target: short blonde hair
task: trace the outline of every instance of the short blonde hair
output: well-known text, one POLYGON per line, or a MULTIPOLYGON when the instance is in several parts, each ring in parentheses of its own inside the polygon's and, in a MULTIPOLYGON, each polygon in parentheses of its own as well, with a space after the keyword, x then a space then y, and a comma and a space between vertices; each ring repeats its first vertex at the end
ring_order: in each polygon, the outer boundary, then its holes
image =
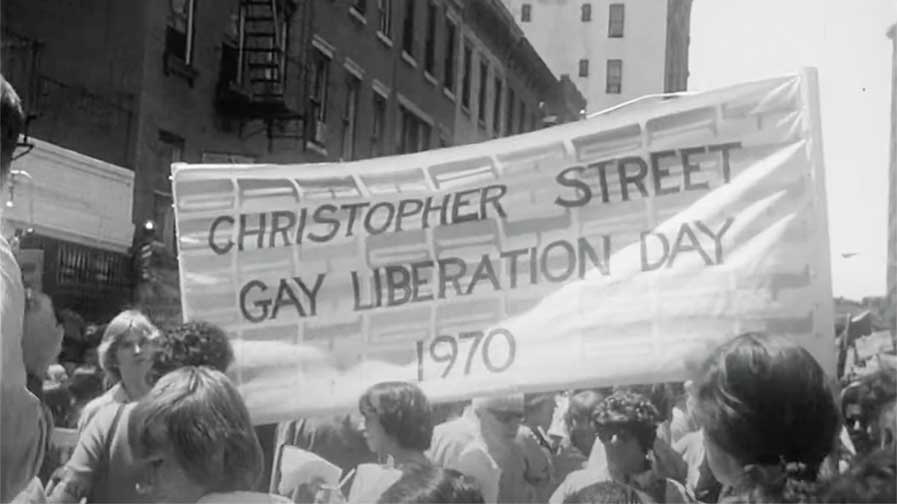
POLYGON ((132 333, 139 333, 150 339, 156 339, 161 335, 160 331, 149 319, 146 315, 136 310, 125 310, 111 320, 104 330, 102 339, 98 349, 98 354, 100 366, 112 382, 117 384, 122 378, 116 356, 117 351, 123 340, 132 333))

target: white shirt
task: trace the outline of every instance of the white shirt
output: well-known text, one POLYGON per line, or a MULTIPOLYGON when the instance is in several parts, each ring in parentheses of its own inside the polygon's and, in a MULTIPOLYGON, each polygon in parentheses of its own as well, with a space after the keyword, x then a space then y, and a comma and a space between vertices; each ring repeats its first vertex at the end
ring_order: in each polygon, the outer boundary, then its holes
POLYGON ((488 449, 479 432, 479 426, 471 411, 466 411, 462 417, 454 419, 436 426, 434 430, 430 448, 426 453, 428 457, 435 465, 445 468, 455 470, 472 478, 479 484, 484 500, 488 504, 497 503, 501 470, 498 464, 489 453, 488 449))

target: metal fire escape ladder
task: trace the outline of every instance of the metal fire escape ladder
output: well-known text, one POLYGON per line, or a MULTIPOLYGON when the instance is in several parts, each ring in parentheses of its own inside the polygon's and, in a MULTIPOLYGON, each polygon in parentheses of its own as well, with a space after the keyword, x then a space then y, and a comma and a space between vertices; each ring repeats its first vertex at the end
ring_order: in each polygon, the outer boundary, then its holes
POLYGON ((283 21, 279 15, 277 7, 278 0, 243 0, 242 4, 240 26, 239 70, 241 78, 245 76, 252 102, 270 105, 272 110, 284 106, 284 81, 286 58, 286 35, 280 26, 283 21))

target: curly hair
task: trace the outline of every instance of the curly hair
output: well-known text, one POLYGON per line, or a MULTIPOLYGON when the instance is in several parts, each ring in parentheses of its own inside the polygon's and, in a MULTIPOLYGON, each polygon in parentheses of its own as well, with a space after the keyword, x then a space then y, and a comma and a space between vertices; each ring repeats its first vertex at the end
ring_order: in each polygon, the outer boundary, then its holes
POLYGON ((784 337, 757 333, 746 333, 721 346, 705 360, 702 378, 698 381, 696 415, 707 437, 744 467, 749 476, 753 475, 753 487, 746 489, 748 495, 760 496, 758 500, 797 502, 810 493, 821 463, 832 449, 840 426, 840 416, 833 391, 822 368, 807 350, 784 337))
POLYGON ((653 446, 656 435, 656 427, 659 422, 660 414, 648 398, 643 395, 624 389, 619 389, 601 401, 593 412, 592 419, 595 425, 599 428, 605 425, 624 425, 629 427, 636 436, 643 450, 647 451, 653 446))
POLYGON ((427 398, 420 388, 413 384, 405 382, 382 382, 369 388, 359 399, 359 409, 362 413, 369 412, 377 417, 386 434, 394 438, 401 448, 423 451, 430 447, 433 430, 432 409, 427 398))
POLYGON ((225 373, 234 359, 234 352, 227 334, 219 327, 211 323, 200 321, 192 321, 166 329, 161 340, 161 350, 156 356, 156 360, 154 364, 154 377, 157 378, 176 369, 187 366, 207 366, 225 373))

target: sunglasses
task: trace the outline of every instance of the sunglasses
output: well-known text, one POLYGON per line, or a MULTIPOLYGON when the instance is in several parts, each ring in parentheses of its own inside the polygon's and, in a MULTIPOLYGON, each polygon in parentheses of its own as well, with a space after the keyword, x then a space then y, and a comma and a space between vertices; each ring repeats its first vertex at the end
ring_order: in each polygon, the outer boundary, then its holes
POLYGON ((490 414, 496 418, 500 422, 505 424, 509 424, 513 422, 522 422, 524 419, 524 413, 517 411, 509 411, 497 410, 489 409, 490 414))
POLYGON ((609 443, 615 435, 619 441, 624 443, 634 438, 634 435, 629 426, 624 424, 606 424, 604 425, 597 425, 596 430, 597 436, 602 443, 609 443))

